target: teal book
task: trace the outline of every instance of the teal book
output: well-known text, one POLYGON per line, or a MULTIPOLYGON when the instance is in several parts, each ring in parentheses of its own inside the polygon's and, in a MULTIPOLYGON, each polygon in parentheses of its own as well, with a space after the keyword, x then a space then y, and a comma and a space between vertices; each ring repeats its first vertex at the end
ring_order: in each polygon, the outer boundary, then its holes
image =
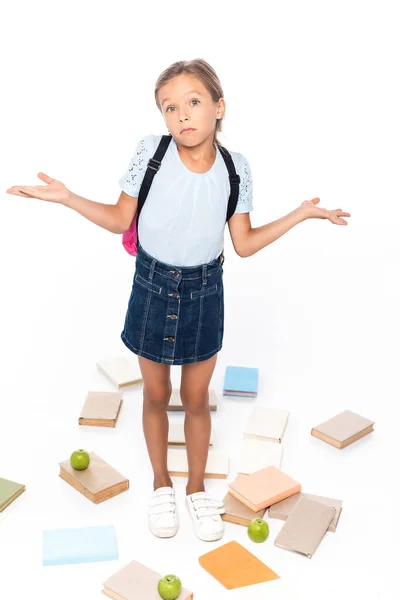
POLYGON ((228 396, 235 396, 256 397, 258 390, 258 368, 245 367, 241 366, 227 366, 225 374, 223 395, 228 396))
POLYGON ((20 495, 25 491, 25 485, 6 479, 0 477, 0 512, 2 512, 20 495))
POLYGON ((94 562, 109 561, 118 559, 118 551, 115 531, 114 526, 90 526, 92 527, 72 528, 48 530, 43 531, 43 566, 61 565, 94 562))

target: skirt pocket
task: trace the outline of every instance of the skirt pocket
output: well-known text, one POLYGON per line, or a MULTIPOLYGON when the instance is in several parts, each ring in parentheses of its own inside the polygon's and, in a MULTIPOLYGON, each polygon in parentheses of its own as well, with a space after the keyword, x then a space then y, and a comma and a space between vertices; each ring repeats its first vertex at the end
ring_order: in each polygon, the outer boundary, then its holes
POLYGON ((134 282, 135 282, 146 289, 147 290, 151 291, 157 294, 161 294, 163 288, 155 284, 149 280, 144 278, 138 273, 136 273, 134 278, 134 282))

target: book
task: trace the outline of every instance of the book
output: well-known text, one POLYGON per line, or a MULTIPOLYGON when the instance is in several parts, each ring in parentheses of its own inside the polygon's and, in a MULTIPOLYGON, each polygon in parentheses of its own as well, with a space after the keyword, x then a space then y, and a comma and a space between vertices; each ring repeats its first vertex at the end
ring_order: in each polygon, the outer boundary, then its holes
POLYGON ((374 422, 355 413, 349 410, 346 410, 342 412, 311 429, 311 435, 316 437, 337 448, 342 449, 355 441, 373 431, 374 426, 374 422))
POLYGON ((278 575, 249 551, 236 541, 231 541, 222 545, 199 557, 199 563, 207 572, 222 584, 225 588, 229 590, 264 582, 279 579, 278 575))
MULTIPOLYGON (((210 448, 208 455, 206 466, 205 477, 210 478, 227 478, 229 470, 229 457, 224 453, 210 448)), ((188 465, 186 449, 178 448, 168 447, 167 454, 167 463, 170 476, 179 476, 188 477, 188 465)))
MULTIPOLYGON (((180 389, 173 388, 169 404, 167 410, 170 411, 180 411, 184 410, 184 408, 181 399, 180 393, 180 389)), ((217 397, 216 393, 214 389, 209 389, 209 405, 210 411, 217 411, 217 397)))
POLYGON ((272 465, 280 469, 283 452, 283 444, 265 440, 246 438, 241 440, 238 473, 249 474, 271 465, 272 465))
POLYGON ((274 544, 283 548, 289 549, 304 554, 311 559, 326 532, 335 514, 334 508, 302 496, 298 501, 275 539, 274 544))
POLYGON ((228 396, 233 396, 256 397, 258 390, 258 368, 238 366, 227 366, 225 373, 223 395, 228 396))
POLYGON ((89 452, 90 462, 87 469, 80 471, 73 468, 70 464, 69 459, 59 463, 60 469, 59 476, 87 498, 97 504, 103 501, 111 498, 129 489, 129 480, 96 454, 94 451, 89 452))
MULTIPOLYGON (((173 446, 185 446, 186 444, 184 429, 184 423, 169 423, 168 440, 168 445, 173 446)), ((210 444, 208 445, 213 446, 214 442, 214 436, 213 429, 211 429, 210 444)))
POLYGON ((133 363, 124 357, 115 357, 113 358, 105 359, 97 362, 96 364, 99 370, 115 385, 120 389, 125 387, 144 382, 141 373, 140 368, 138 363, 133 363))
POLYGON ((113 392, 89 391, 81 411, 78 423, 83 426, 92 426, 115 427, 123 400, 121 392, 113 392))
POLYGON ((24 492, 26 488, 24 484, 19 483, 0 477, 0 512, 2 512, 24 492))
POLYGON ((118 559, 118 552, 116 536, 114 526, 96 526, 77 528, 71 528, 47 530, 43 530, 42 545, 42 562, 43 566, 61 565, 83 563, 109 561, 118 559))
POLYGON ((264 518, 265 513, 265 509, 255 512, 238 500, 228 492, 223 500, 225 511, 221 516, 222 520, 247 527, 254 518, 264 518))
MULTIPOLYGON (((160 596, 158 592, 158 582, 164 576, 159 573, 134 560, 133 560, 104 581, 102 593, 114 600, 159 600, 160 596)), ((176 600, 193 600, 193 593, 182 586, 180 593, 176 600)))
POLYGON ((245 438, 266 440, 268 441, 281 443, 288 419, 290 413, 286 410, 261 406, 255 406, 252 411, 251 415, 245 426, 243 434, 245 438))
POLYGON ((271 518, 286 520, 301 497, 305 497, 320 502, 324 505, 335 508, 335 515, 328 528, 328 531, 335 533, 342 510, 342 501, 330 498, 301 492, 279 502, 274 504, 269 508, 268 515, 271 518))
POLYGON ((251 509, 256 512, 284 499, 301 491, 301 485, 279 469, 273 466, 269 466, 251 474, 247 475, 239 474, 235 480, 228 485, 228 490, 234 497, 242 502, 251 509))

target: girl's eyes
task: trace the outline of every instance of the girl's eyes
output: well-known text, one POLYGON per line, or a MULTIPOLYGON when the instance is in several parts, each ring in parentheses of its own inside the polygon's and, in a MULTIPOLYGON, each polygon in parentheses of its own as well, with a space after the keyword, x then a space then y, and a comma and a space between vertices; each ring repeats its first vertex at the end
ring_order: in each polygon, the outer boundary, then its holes
MULTIPOLYGON (((195 102, 198 103, 200 102, 196 99, 192 99, 194 100, 191 100, 191 102, 195 102)), ((167 107, 166 112, 170 111, 169 110, 169 108, 174 108, 172 107, 167 107)))

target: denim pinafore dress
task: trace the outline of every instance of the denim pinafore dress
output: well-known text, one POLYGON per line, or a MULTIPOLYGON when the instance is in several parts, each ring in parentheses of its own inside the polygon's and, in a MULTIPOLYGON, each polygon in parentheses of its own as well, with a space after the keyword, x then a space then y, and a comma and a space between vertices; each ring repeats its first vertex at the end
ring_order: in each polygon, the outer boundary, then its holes
POLYGON ((121 338, 125 345, 134 353, 154 361, 171 365, 180 365, 205 360, 217 353, 222 347, 224 328, 223 253, 218 257, 209 263, 195 266, 175 266, 160 261, 149 255, 139 243, 133 282, 121 338))

